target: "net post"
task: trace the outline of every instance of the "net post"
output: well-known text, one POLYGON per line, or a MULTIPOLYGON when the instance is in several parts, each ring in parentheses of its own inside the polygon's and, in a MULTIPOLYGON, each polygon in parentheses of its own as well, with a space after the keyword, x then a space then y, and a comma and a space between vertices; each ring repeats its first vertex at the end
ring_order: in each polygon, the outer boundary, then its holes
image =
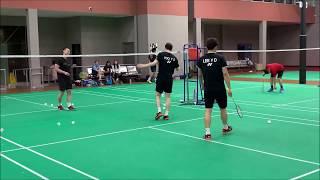
MULTIPOLYGON (((300 20, 301 18, 300 25, 300 49, 305 49, 306 47, 306 43, 307 39, 306 30, 305 16, 306 10, 306 0, 301 0, 300 13, 300 20)), ((300 52, 299 69, 299 83, 302 84, 306 84, 306 52, 305 50, 301 50, 300 52)))

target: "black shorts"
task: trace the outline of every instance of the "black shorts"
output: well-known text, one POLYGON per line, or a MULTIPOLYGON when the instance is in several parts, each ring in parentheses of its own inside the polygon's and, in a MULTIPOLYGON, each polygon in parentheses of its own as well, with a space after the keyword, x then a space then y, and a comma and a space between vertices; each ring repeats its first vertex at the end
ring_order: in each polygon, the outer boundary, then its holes
POLYGON ((219 92, 205 92, 204 94, 205 104, 205 108, 212 108, 215 101, 216 101, 220 108, 221 109, 225 109, 227 106, 227 97, 225 89, 223 92, 223 90, 219 92))
POLYGON ((72 82, 70 77, 60 77, 62 76, 58 77, 59 90, 61 91, 65 91, 66 90, 72 89, 72 82))
POLYGON ((172 93, 173 81, 173 79, 171 78, 166 78, 168 79, 162 78, 158 78, 156 82, 156 91, 159 93, 164 93, 162 92, 168 93, 172 93))
MULTIPOLYGON (((277 78, 282 78, 284 71, 279 71, 277 74, 277 78)), ((271 74, 271 77, 275 77, 276 76, 271 74)))
POLYGON ((156 66, 151 66, 150 68, 151 72, 154 72, 152 73, 156 72, 156 66))

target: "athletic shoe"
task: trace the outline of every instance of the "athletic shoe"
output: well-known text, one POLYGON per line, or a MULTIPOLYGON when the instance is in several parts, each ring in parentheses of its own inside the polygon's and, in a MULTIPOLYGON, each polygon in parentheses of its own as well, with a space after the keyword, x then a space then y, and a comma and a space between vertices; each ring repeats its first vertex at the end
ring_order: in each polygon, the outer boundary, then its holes
POLYGON ((160 112, 158 112, 155 117, 155 120, 158 120, 164 115, 160 112))
POLYGON ((203 138, 206 140, 211 140, 211 134, 205 134, 203 138))
POLYGON ((284 91, 284 89, 282 87, 280 90, 280 93, 283 93, 284 91))
POLYGON ((169 120, 169 116, 168 115, 164 115, 163 118, 165 120, 169 120))
POLYGON ((150 80, 146 81, 150 84, 152 84, 152 82, 150 80))
POLYGON ((71 111, 75 109, 74 106, 72 106, 72 105, 67 108, 71 111))
POLYGON ((228 125, 228 129, 224 129, 224 127, 222 130, 223 134, 226 134, 232 131, 232 127, 228 125))
POLYGON ((62 105, 59 105, 58 108, 60 110, 64 110, 64 109, 62 105))
POLYGON ((273 88, 271 88, 266 92, 273 92, 273 88))

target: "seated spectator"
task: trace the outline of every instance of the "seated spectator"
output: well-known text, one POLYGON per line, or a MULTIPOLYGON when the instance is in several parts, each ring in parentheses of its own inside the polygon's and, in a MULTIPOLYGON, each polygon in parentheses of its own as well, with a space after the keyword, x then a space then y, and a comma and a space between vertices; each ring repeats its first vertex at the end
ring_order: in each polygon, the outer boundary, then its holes
POLYGON ((115 83, 119 84, 118 83, 120 82, 121 78, 120 67, 117 60, 115 60, 112 69, 113 67, 113 72, 114 72, 113 76, 115 80, 115 83))
POLYGON ((101 77, 100 66, 97 60, 96 60, 93 65, 92 68, 92 79, 98 83, 99 85, 100 83, 101 77))
POLYGON ((112 85, 112 84, 113 80, 112 82, 113 74, 112 66, 110 62, 111 61, 107 61, 104 67, 104 75, 106 80, 106 84, 108 85, 112 85))

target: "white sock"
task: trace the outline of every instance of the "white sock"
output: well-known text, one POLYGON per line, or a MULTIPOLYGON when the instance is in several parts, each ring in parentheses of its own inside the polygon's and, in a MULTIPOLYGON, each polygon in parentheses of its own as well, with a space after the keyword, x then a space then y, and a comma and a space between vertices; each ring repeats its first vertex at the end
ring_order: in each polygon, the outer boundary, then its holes
POLYGON ((69 107, 73 104, 71 102, 67 102, 67 107, 69 107))
POLYGON ((169 112, 169 111, 166 110, 165 112, 165 116, 168 116, 169 112))
POLYGON ((62 106, 62 103, 58 103, 59 106, 62 106))
POLYGON ((224 129, 228 129, 229 128, 228 124, 225 124, 224 127, 224 129))
POLYGON ((206 135, 211 134, 210 129, 211 128, 205 128, 205 133, 206 135))
POLYGON ((161 112, 161 107, 158 107, 158 113, 161 112))

